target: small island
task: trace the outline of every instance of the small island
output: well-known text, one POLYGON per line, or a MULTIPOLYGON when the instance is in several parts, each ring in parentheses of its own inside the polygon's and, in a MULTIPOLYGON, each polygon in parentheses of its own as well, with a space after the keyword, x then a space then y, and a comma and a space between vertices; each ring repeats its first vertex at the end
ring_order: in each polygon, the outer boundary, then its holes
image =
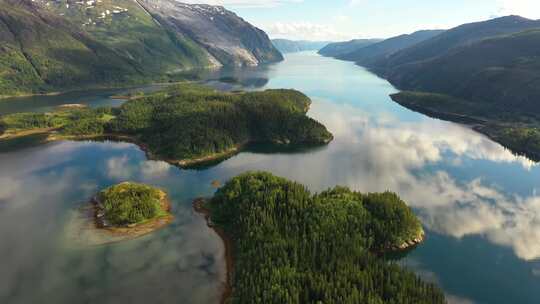
POLYGON ((311 194, 305 186, 264 172, 250 172, 234 178, 218 190, 211 200, 198 199, 194 203, 195 210, 205 215, 209 225, 223 238, 225 244, 228 273, 227 285, 223 293, 222 303, 267 303, 405 303, 438 303, 446 303, 443 291, 433 284, 425 282, 412 272, 401 267, 385 258, 385 253, 412 248, 424 240, 424 232, 420 222, 409 207, 396 194, 389 192, 364 194, 339 186, 317 194, 311 194))
POLYGON ((48 135, 48 140, 78 139, 105 139, 131 142, 140 146, 147 154, 150 159, 163 160, 181 167, 188 167, 218 161, 239 152, 249 144, 258 143, 282 146, 318 146, 328 144, 333 138, 332 134, 321 124, 306 115, 312 100, 296 90, 268 90, 260 92, 221 92, 208 87, 192 84, 179 84, 167 88, 161 91, 129 100, 118 108, 81 108, 65 107, 50 113, 19 113, 0 117, 0 141, 8 141, 29 135, 42 134, 48 135))
POLYGON ((98 229, 103 229, 116 236, 122 236, 131 239, 147 234, 161 228, 170 223, 173 217, 170 213, 171 207, 165 192, 161 190, 147 185, 130 182, 124 182, 112 186, 100 192, 92 199, 95 223, 98 229))

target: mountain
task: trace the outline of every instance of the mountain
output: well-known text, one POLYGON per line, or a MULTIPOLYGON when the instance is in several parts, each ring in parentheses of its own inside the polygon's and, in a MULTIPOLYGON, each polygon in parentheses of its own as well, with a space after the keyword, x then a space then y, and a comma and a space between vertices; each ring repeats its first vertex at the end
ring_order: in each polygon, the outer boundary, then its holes
POLYGON ((408 90, 433 92, 446 94, 475 102, 486 103, 493 107, 497 107, 507 110, 514 110, 518 109, 528 112, 532 112, 540 115, 540 26, 538 29, 507 35, 489 38, 454 49, 432 59, 399 66, 393 69, 388 76, 389 81, 397 86, 408 90))
POLYGON ((391 97, 397 102, 411 109, 439 118, 470 124, 478 131, 485 134, 517 153, 525 155, 534 160, 540 161, 540 55, 540 28, 533 30, 489 38, 453 49, 438 57, 429 60, 398 66, 388 75, 388 79, 399 87, 414 91, 400 93, 391 97))
POLYGON ((356 62, 360 65, 369 67, 379 60, 384 59, 396 52, 414 45, 423 41, 434 37, 444 32, 444 30, 421 30, 423 31, 418 31, 411 34, 406 34, 390 38, 382 41, 362 48, 346 54, 341 55, 336 58, 356 62))
POLYGON ((155 80, 167 80, 172 74, 194 68, 227 65, 252 65, 282 60, 282 55, 271 43, 266 34, 225 9, 217 6, 181 4, 173 0, 90 0, 86 1, 64 0, 51 1, 43 0, 0 0, 0 95, 16 95, 99 85, 114 85, 155 80))
POLYGON ((185 4, 172 0, 136 0, 145 9, 163 26, 192 39, 207 49, 209 53, 223 65, 257 65, 262 63, 275 62, 283 60, 282 55, 273 45, 265 32, 251 25, 234 13, 220 6, 214 6, 201 4, 193 5, 185 4))
POLYGON ((447 52, 454 48, 473 43, 479 40, 495 36, 514 33, 526 30, 540 27, 540 21, 532 20, 517 16, 507 16, 486 21, 467 24, 448 30, 434 37, 397 52, 387 58, 379 60, 372 65, 376 67, 375 72, 383 76, 391 70, 401 65, 431 59, 447 52))
POLYGON ((332 42, 316 41, 295 40, 281 39, 273 39, 272 42, 279 51, 283 53, 290 53, 306 51, 318 51, 332 42))
POLYGON ((331 43, 326 46, 320 50, 319 49, 319 54, 329 57, 338 57, 345 54, 350 53, 354 51, 382 41, 382 39, 357 39, 344 42, 331 43))

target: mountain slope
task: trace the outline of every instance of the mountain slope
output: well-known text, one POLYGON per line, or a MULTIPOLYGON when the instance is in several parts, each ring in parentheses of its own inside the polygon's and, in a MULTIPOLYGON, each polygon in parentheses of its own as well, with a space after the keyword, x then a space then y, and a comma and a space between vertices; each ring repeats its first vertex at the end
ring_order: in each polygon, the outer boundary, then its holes
POLYGON ((499 35, 509 34, 540 27, 540 21, 531 20, 517 16, 507 16, 486 21, 467 24, 448 30, 441 34, 396 53, 387 58, 382 59, 373 64, 377 69, 377 73, 384 75, 389 71, 401 65, 414 62, 426 60, 439 56, 454 48, 469 44, 479 40, 499 35))
POLYGON ((345 54, 350 53, 354 51, 382 41, 382 39, 356 39, 344 42, 331 43, 326 46, 320 50, 319 49, 319 54, 329 57, 338 57, 345 54))
POLYGON ((272 42, 277 49, 283 53, 289 53, 307 51, 318 51, 327 45, 332 42, 324 41, 307 41, 299 40, 299 41, 284 39, 273 39, 272 42))
POLYGON ((220 7, 182 4, 172 0, 151 1, 147 0, 90 0, 85 2, 72 0, 0 0, 0 96, 35 93, 99 85, 115 85, 155 80, 168 80, 174 73, 194 68, 227 65, 252 65, 281 60, 282 56, 273 46, 265 33, 249 24, 234 14, 220 7))
POLYGON ((418 31, 411 34, 406 34, 390 38, 349 53, 341 55, 336 58, 356 62, 360 65, 369 67, 379 60, 383 59, 398 51, 409 47, 426 40, 434 37, 444 32, 443 30, 425 30, 421 31, 418 31))
POLYGON ((130 60, 117 54, 112 50, 83 33, 72 29, 70 23, 61 18, 42 9, 31 1, 2 1, 0 5, 0 38, 2 42, 0 49, 0 95, 13 94, 38 90, 46 90, 56 86, 87 82, 102 81, 114 82, 127 80, 128 75, 139 77, 141 72, 135 68, 130 60))
POLYGON ((399 87, 415 91, 400 93, 391 97, 397 102, 407 107, 434 117, 470 124, 477 130, 514 151, 525 155, 534 160, 540 161, 540 52, 540 29, 490 38, 452 50, 443 55, 430 60, 403 65, 393 70, 388 79, 399 87))
POLYGON ((519 33, 491 38, 458 48, 430 60, 403 65, 395 68, 388 76, 389 81, 399 87, 409 90, 434 92, 446 94, 472 101, 486 103, 507 110, 515 110, 530 111, 540 115, 540 29, 532 30, 519 33))
POLYGON ((136 0, 163 25, 167 26, 175 32, 189 37, 205 48, 221 63, 225 65, 256 65, 261 63, 274 62, 283 60, 281 53, 274 47, 266 34, 261 30, 249 24, 235 14, 219 6, 203 5, 191 5, 180 3, 174 0, 136 0))

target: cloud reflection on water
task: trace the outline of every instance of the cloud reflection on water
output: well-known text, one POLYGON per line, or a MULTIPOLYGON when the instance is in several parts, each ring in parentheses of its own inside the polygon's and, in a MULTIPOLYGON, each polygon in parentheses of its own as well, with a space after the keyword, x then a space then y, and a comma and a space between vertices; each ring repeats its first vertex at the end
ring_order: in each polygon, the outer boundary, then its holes
POLYGON ((355 107, 319 101, 314 104, 309 114, 324 123, 335 135, 335 141, 326 150, 305 155, 271 155, 244 153, 218 166, 225 171, 268 170, 307 184, 316 192, 337 184, 347 185, 357 190, 369 192, 391 190, 397 192, 417 210, 424 223, 429 229, 458 238, 468 235, 483 235, 491 242, 513 248, 517 256, 526 260, 540 258, 540 196, 524 196, 505 191, 497 184, 482 177, 470 179, 453 176, 450 169, 463 166, 465 162, 487 161, 496 166, 518 164, 524 176, 538 169, 535 163, 521 156, 516 156, 498 144, 463 126, 425 118, 418 122, 402 122, 387 115, 371 117, 355 107))
MULTIPOLYGON (((160 162, 144 161, 144 154, 133 145, 80 142, 60 142, 10 153, 0 153, 0 163, 9 169, 0 171, 0 212, 0 255, 5 263, 1 265, 0 288, 0 303, 73 303, 77 302, 100 303, 169 303, 180 298, 183 303, 216 303, 220 296, 220 286, 224 279, 223 246, 218 237, 208 229, 202 217, 193 214, 190 205, 182 202, 189 197, 178 196, 177 191, 171 191, 175 220, 171 225, 155 233, 136 240, 98 247, 86 247, 73 243, 64 237, 70 228, 70 220, 80 206, 100 188, 111 183, 107 165, 120 169, 126 169, 119 178, 152 178, 165 175, 171 170, 160 162)), ((182 182, 171 183, 182 189, 182 182)))

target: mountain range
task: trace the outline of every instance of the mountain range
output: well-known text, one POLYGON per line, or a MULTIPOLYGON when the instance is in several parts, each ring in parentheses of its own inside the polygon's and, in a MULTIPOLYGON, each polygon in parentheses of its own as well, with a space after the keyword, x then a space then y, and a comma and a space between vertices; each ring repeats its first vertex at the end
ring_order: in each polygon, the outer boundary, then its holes
POLYGON ((444 31, 418 32, 410 35, 418 38, 416 43, 403 43, 400 48, 385 48, 380 46, 391 45, 407 36, 399 36, 337 56, 345 60, 351 60, 366 67, 387 80, 403 92, 391 96, 394 100, 404 106, 434 117, 470 124, 476 129, 516 152, 522 153, 535 160, 540 160, 540 21, 516 16, 506 16, 485 21, 466 24, 444 31))
POLYGON ((272 39, 272 42, 279 51, 283 53, 290 53, 306 51, 318 51, 332 42, 326 41, 313 41, 299 40, 277 39, 272 39))
POLYGON ((355 39, 350 41, 342 42, 337 42, 328 44, 324 48, 320 49, 318 53, 324 56, 333 57, 337 58, 344 55, 359 49, 363 48, 382 41, 382 39, 355 39))
POLYGON ((219 6, 182 4, 174 0, 90 0, 86 1, 66 0, 0 0, 0 95, 11 95, 37 93, 88 86, 121 84, 155 80, 159 81, 166 80, 176 73, 194 68, 215 67, 226 65, 244 66, 280 61, 283 57, 263 31, 253 26, 235 14, 219 6))
POLYGON ((436 36, 444 32, 443 30, 421 30, 423 31, 418 31, 411 34, 406 34, 393 37, 371 45, 354 50, 348 53, 337 56, 338 59, 358 62, 359 65, 367 66, 371 66, 380 61, 403 49, 405 49, 423 41, 436 36))

